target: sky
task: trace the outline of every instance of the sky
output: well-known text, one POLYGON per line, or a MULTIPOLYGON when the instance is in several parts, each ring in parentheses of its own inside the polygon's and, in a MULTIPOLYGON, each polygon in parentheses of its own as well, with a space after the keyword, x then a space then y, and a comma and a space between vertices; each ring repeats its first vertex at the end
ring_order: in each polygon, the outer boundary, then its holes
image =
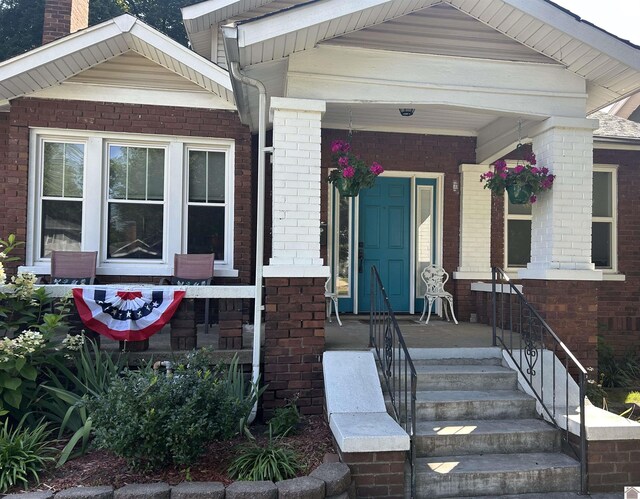
POLYGON ((640 0, 551 0, 576 14, 582 18, 619 37, 630 41, 637 45, 640 45, 640 0))

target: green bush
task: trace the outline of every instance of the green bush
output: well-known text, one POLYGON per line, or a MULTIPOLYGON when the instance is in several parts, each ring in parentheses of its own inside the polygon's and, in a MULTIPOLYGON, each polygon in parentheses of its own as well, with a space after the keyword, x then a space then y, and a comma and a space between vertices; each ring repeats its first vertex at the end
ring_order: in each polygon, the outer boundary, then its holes
POLYGON ((616 358, 612 347, 600 336, 598 336, 598 368, 603 386, 608 388, 617 387, 627 387, 632 386, 640 380, 640 359, 636 353, 632 351, 628 351, 622 358, 616 358))
POLYGON ((269 422, 271 432, 276 436, 286 436, 295 432, 296 428, 300 423, 300 414, 297 407, 297 397, 288 402, 286 406, 276 408, 272 417, 269 422))
POLYGON ((23 426, 24 420, 12 428, 7 417, 0 431, 0 493, 4 493, 11 488, 21 484, 26 489, 30 478, 39 482, 39 473, 45 466, 47 462, 53 461, 56 449, 50 446, 49 438, 51 433, 46 424, 39 424, 33 430, 23 426))
POLYGON ((278 481, 293 478, 300 469, 300 457, 279 438, 273 436, 270 431, 268 442, 263 446, 254 440, 240 447, 238 454, 233 460, 229 470, 231 476, 239 480, 260 481, 265 480, 278 481))
POLYGON ((257 396, 257 391, 252 384, 242 398, 231 392, 229 379, 238 376, 232 369, 211 369, 199 361, 200 355, 190 357, 186 365, 181 365, 172 373, 158 373, 148 366, 138 371, 125 371, 123 376, 114 380, 106 393, 89 402, 89 410, 92 415, 96 446, 110 450, 126 459, 132 466, 152 468, 171 463, 188 466, 201 455, 207 443, 213 440, 230 438, 239 431, 241 421, 245 420, 257 396))

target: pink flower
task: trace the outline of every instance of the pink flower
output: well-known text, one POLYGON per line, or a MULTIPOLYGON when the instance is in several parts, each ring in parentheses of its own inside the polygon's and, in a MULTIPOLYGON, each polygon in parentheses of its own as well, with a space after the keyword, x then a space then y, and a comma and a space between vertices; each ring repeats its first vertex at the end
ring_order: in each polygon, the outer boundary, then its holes
POLYGON ((378 163, 377 162, 373 162, 370 168, 371 173, 372 173, 376 176, 377 176, 384 172, 384 170, 382 166, 378 163))
POLYGON ((548 168, 544 167, 539 170, 543 173, 541 174, 547 175, 549 172, 548 168))
POLYGON ((355 170, 353 167, 349 166, 348 166, 344 168, 342 173, 344 178, 353 178, 355 174, 355 170))
POLYGON ((331 149, 332 153, 336 153, 342 151, 345 142, 341 140, 334 140, 331 144, 331 149))
POLYGON ((500 171, 499 175, 502 179, 506 179, 507 177, 508 176, 506 171, 500 171))
POLYGON ((517 165, 514 169, 514 173, 518 174, 522 172, 524 170, 524 166, 522 165, 517 165))
POLYGON ((541 171, 536 167, 532 167, 531 170, 532 173, 535 174, 539 173, 541 171))
POLYGON ((338 159, 338 163, 340 167, 347 167, 349 164, 349 160, 347 156, 342 156, 338 159))
POLYGON ((532 152, 524 159, 531 165, 536 165, 537 163, 535 154, 532 152))
POLYGON ((485 173, 484 176, 486 179, 490 179, 494 177, 494 173, 490 171, 489 171, 485 173))
POLYGON ((497 160, 494 164, 496 171, 498 171, 506 169, 507 167, 506 161, 501 159, 502 160, 497 160))
POLYGON ((530 198, 530 203, 535 203, 537 199, 537 197, 535 195, 532 195, 530 198))

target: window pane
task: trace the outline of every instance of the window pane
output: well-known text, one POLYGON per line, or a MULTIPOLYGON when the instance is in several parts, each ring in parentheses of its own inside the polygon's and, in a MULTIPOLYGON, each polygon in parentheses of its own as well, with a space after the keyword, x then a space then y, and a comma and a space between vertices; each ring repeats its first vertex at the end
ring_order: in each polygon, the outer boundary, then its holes
POLYGON ((83 187, 84 144, 76 144, 56 143, 46 142, 44 145, 43 195, 51 197, 74 197, 78 198, 82 197, 83 187))
POLYGON ((607 222, 594 222, 592 225, 592 261, 597 268, 611 268, 611 223, 607 222))
POLYGON ((137 259, 161 259, 163 255, 163 205, 153 205, 118 203, 109 203, 108 247, 108 258, 137 259))
POLYGON ((339 201, 337 246, 338 256, 337 283, 336 281, 335 289, 339 296, 350 297, 350 253, 351 253, 349 232, 350 214, 350 198, 340 197, 339 201))
POLYGON ((200 206, 188 206, 188 230, 187 253, 215 253, 216 260, 222 260, 225 258, 224 251, 225 242, 224 219, 224 207, 200 206))
POLYGON ((525 267, 530 260, 531 240, 531 220, 509 220, 507 223, 507 237, 508 244, 507 267, 525 267))
POLYGON ((206 178, 206 151, 189 151, 189 202, 207 202, 206 191, 207 187, 206 178))
POLYGON ((156 148, 109 146, 109 199, 160 200, 164 200, 164 149, 156 148))
POLYGON ((126 186, 127 164, 128 160, 127 155, 127 148, 118 146, 109 146, 109 199, 126 199, 126 186))
POLYGON ((81 227, 82 221, 82 201, 42 200, 42 207, 41 257, 49 257, 52 250, 70 251, 74 251, 80 250, 82 231, 81 227))
POLYGON ((417 260, 415 281, 416 283, 416 297, 423 298, 425 290, 425 285, 420 276, 423 270, 432 263, 432 236, 433 232, 432 215, 432 187, 418 187, 418 209, 416 234, 417 240, 417 260))
POLYGON ((208 202, 225 202, 225 154, 221 152, 207 152, 208 164, 208 202))
POLYGON ((593 217, 612 217, 612 172, 593 172, 593 217))

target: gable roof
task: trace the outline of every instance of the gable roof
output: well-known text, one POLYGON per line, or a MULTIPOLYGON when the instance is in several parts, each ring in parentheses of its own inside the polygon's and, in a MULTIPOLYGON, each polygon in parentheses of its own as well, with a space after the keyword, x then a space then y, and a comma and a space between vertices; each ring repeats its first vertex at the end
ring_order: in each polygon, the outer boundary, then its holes
POLYGON ((57 85, 73 76, 112 58, 129 51, 134 51, 220 97, 229 103, 234 103, 231 83, 228 72, 127 13, 111 20, 75 33, 8 60, 0 64, 0 105, 6 104, 10 99, 26 95, 57 85))
MULTIPOLYGON (((589 112, 602 108, 640 90, 640 51, 637 46, 614 36, 547 0, 486 0, 481 2, 465 0, 331 0, 313 0, 261 16, 234 22, 235 36, 230 35, 237 48, 237 62, 243 67, 284 58, 293 53, 312 48, 319 43, 374 26, 438 4, 446 4, 527 47, 564 66, 587 81, 589 112)), ((191 20, 194 26, 197 21, 203 22, 207 15, 218 21, 231 7, 235 11, 269 3, 262 0, 210 0, 199 5, 201 16, 191 20), (218 6, 220 10, 203 14, 207 10, 218 6)), ((195 15, 195 5, 193 10, 183 11, 195 15)))
POLYGON ((640 142, 640 123, 639 123, 604 112, 595 112, 589 118, 594 118, 599 120, 599 127, 594 132, 594 137, 617 139, 631 139, 640 142))

